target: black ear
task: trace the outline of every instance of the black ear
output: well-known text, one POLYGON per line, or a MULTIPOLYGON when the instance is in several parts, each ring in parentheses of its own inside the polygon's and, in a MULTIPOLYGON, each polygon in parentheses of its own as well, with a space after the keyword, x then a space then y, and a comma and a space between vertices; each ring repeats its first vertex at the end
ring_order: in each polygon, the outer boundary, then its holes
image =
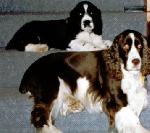
POLYGON ((96 7, 95 6, 96 10, 95 12, 96 12, 93 16, 93 20, 94 18, 93 22, 95 27, 93 31, 94 33, 98 35, 102 35, 103 23, 102 21, 101 10, 96 7))
POLYGON ((81 25, 78 19, 79 19, 78 16, 79 18, 78 13, 76 10, 77 10, 76 7, 70 12, 70 16, 66 19, 68 20, 66 20, 68 29, 68 33, 72 40, 73 37, 76 37, 76 34, 79 33, 80 29, 81 29, 81 25))
POLYGON ((75 14, 75 9, 76 11, 75 7, 72 11, 71 9, 69 16, 73 18, 75 14))

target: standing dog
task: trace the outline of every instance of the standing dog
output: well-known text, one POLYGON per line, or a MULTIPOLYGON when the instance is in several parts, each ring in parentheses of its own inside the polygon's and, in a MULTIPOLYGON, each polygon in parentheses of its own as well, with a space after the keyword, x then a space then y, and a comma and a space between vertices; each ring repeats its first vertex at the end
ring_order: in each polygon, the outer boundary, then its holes
POLYGON ((62 133, 52 123, 52 118, 55 118, 59 112, 63 115, 67 115, 68 113, 72 113, 79 112, 85 109, 91 112, 100 112, 102 111, 106 113, 108 117, 110 127, 112 128, 116 127, 119 133, 148 133, 148 131, 141 126, 139 119, 139 115, 147 103, 147 91, 144 87, 144 82, 142 78, 150 73, 150 50, 147 45, 147 42, 143 36, 138 32, 131 30, 126 30, 116 37, 112 46, 108 50, 84 52, 69 52, 55 53, 45 56, 41 58, 31 65, 25 73, 21 82, 19 90, 21 93, 25 93, 29 92, 32 96, 34 100, 34 105, 33 110, 31 113, 31 123, 36 127, 38 132, 47 133, 62 133))

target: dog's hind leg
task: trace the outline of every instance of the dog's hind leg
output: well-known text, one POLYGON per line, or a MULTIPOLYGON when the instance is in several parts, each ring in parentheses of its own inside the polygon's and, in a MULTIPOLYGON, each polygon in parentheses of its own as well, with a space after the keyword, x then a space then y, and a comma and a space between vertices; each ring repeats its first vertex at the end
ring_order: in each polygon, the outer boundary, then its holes
POLYGON ((44 83, 41 85, 43 88, 40 89, 39 93, 33 93, 34 103, 33 111, 31 113, 31 123, 36 127, 37 131, 37 133, 63 133, 60 130, 56 128, 53 124, 54 113, 58 110, 61 104, 59 104, 57 103, 58 99, 59 87, 58 80, 54 78, 53 78, 50 83, 51 88, 49 90, 49 86, 47 84, 45 85, 44 83), (43 86, 48 86, 46 89, 46 87, 44 88, 43 86))
POLYGON ((31 123, 34 124, 35 128, 36 126, 37 133, 63 133, 53 125, 52 116, 52 110, 51 112, 49 106, 42 104, 37 104, 36 106, 35 104, 33 111, 31 113, 31 123))

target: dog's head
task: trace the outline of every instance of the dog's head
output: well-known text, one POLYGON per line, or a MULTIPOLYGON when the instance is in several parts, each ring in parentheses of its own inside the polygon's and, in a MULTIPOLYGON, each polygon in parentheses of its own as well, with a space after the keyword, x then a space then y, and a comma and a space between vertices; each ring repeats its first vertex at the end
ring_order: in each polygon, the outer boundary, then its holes
POLYGON ((102 33, 102 27, 101 12, 97 7, 90 2, 86 1, 81 1, 83 2, 78 3, 76 7, 70 12, 69 22, 71 22, 71 26, 75 28, 76 28, 76 31, 78 28, 78 32, 82 31, 93 32, 96 34, 101 35, 102 33))
POLYGON ((142 72, 142 75, 145 76, 149 74, 150 74, 150 49, 148 46, 147 41, 144 36, 140 33, 136 31, 132 30, 125 30, 117 36, 115 38, 112 46, 110 49, 110 57, 112 60, 112 67, 114 64, 113 70, 115 70, 120 76, 121 74, 121 72, 120 65, 123 64, 125 70, 130 71, 138 71, 142 72))

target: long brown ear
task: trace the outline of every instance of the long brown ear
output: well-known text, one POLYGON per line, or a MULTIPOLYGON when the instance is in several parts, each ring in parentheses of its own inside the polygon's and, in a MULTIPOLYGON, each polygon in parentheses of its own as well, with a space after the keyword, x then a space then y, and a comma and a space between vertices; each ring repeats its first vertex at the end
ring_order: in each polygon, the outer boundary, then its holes
POLYGON ((150 73, 150 48, 148 47, 148 43, 146 39, 142 36, 143 40, 144 47, 143 50, 142 64, 142 75, 145 76, 149 75, 150 73))
POLYGON ((106 64, 107 71, 109 72, 111 78, 118 80, 121 80, 122 79, 121 64, 121 60, 119 54, 119 46, 121 42, 122 44, 122 36, 121 34, 117 36, 116 36, 111 47, 105 52, 103 54, 106 64))

